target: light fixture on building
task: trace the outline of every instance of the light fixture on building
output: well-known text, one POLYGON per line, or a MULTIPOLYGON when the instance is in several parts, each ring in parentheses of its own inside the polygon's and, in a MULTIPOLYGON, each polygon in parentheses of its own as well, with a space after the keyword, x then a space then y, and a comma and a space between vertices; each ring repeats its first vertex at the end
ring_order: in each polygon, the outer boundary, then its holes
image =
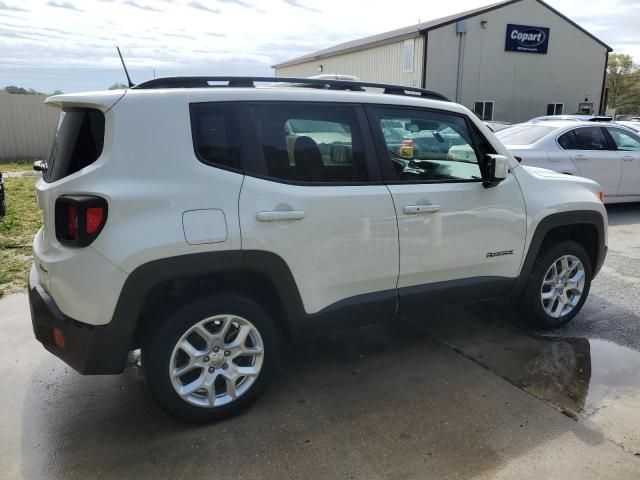
POLYGON ((323 65, 321 64, 322 65, 318 65, 317 70, 320 73, 324 72, 323 71, 323 65))

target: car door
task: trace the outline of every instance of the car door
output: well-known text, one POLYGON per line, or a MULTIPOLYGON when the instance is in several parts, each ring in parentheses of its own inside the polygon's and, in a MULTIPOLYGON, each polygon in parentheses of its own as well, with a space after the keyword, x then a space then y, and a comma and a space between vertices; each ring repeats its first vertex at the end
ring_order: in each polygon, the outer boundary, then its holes
POLYGON ((558 143, 572 159, 580 175, 598 182, 602 188, 606 196, 617 196, 621 177, 622 161, 619 153, 609 143, 602 127, 598 126, 581 126, 572 129, 558 137, 558 143))
POLYGON ((397 304, 396 284, 398 272, 398 233, 392 198, 382 181, 362 106, 341 104, 315 104, 292 102, 266 102, 252 104, 247 118, 255 118, 255 140, 254 165, 249 167, 242 187, 239 204, 243 251, 269 252, 282 259, 290 270, 301 297, 309 328, 318 328, 329 312, 332 321, 356 322, 394 315, 397 304))
POLYGON ((622 161, 622 170, 621 179, 617 195, 626 196, 640 195, 640 136, 632 132, 616 127, 605 127, 617 149, 622 161))
POLYGON ((373 130, 384 176, 394 201, 398 222, 400 245, 400 270, 398 284, 401 314, 410 315, 431 303, 472 300, 506 293, 518 274, 523 254, 526 231, 524 200, 516 179, 511 174, 494 188, 484 188, 477 158, 487 153, 496 153, 465 115, 443 111, 400 107, 370 107, 367 112, 373 130), (407 130, 434 138, 437 142, 428 149, 421 149, 411 158, 399 155, 386 143, 379 127, 392 122, 404 123, 407 130))

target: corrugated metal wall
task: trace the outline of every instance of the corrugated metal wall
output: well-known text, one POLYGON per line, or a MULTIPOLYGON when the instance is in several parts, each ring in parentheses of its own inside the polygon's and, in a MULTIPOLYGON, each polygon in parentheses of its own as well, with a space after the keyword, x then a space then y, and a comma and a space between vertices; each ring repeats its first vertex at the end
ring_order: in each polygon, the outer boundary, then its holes
POLYGON ((46 96, 40 95, 9 94, 0 91, 0 157, 29 156, 36 158, 42 158, 48 156, 57 125, 59 113, 58 109, 45 106, 43 102, 46 96))
MULTIPOLYGON (((535 0, 525 0, 466 20, 467 33, 465 43, 462 90, 460 102, 472 110, 475 102, 494 101, 494 119, 515 122, 525 121, 533 117, 546 115, 548 103, 563 103, 565 114, 575 114, 581 101, 593 102, 595 109, 599 108, 606 55, 606 48, 535 0), (548 54, 536 54, 505 51, 506 29, 509 23, 550 28, 548 54)), ((453 24, 428 32, 428 42, 426 82, 428 87, 441 92, 455 100, 459 38, 455 35, 457 27, 453 24)))
MULTIPOLYGON (((472 110, 475 102, 494 101, 494 119, 515 122, 521 122, 537 116, 546 115, 547 103, 563 103, 565 114, 576 113, 580 102, 592 102, 597 111, 599 107, 606 56, 606 48, 536 0, 525 0, 465 19, 467 28, 464 51, 463 74, 460 102, 472 110), (505 51, 506 27, 508 23, 546 27, 551 28, 548 54, 533 54, 505 51)), ((421 86, 424 37, 415 37, 414 73, 404 73, 402 68, 403 48, 402 41, 276 69, 276 74, 282 76, 310 76, 318 74, 318 66, 323 65, 323 73, 353 74, 364 80, 392 83, 411 86, 421 86)), ((455 23, 428 32, 426 87, 443 93, 453 100, 456 96, 458 57, 458 40, 455 23)))
POLYGON ((276 68, 276 76, 308 77, 320 74, 317 66, 322 65, 322 74, 337 74, 354 75, 365 81, 397 84, 416 87, 420 86, 422 74, 421 70, 422 66, 423 37, 419 36, 415 38, 414 55, 414 65, 413 72, 403 72, 403 41, 396 42, 367 49, 320 59, 286 67, 276 68))

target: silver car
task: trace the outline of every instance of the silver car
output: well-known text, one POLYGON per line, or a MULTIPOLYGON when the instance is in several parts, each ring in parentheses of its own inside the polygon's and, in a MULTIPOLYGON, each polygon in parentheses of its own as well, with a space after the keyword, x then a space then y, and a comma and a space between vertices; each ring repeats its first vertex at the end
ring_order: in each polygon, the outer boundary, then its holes
POLYGON ((615 123, 623 126, 633 130, 637 132, 640 132, 640 121, 616 121, 615 123))
POLYGON ((595 122, 609 122, 613 120, 613 118, 609 116, 594 115, 578 114, 572 115, 550 115, 538 117, 531 119, 526 123, 536 123, 552 121, 570 120, 572 121, 595 122))
POLYGON ((519 161, 526 165, 545 168, 572 175, 577 175, 593 179, 601 185, 605 195, 604 203, 635 202, 640 201, 640 137, 638 133, 627 127, 612 123, 604 123, 578 122, 570 120, 519 124, 495 134, 519 161))

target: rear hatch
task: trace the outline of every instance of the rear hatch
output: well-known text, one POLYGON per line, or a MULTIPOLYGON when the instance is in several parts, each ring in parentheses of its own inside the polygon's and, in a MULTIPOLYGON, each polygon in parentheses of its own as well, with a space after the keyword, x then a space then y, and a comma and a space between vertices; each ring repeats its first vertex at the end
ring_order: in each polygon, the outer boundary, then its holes
POLYGON ((36 184, 37 203, 43 213, 44 221, 43 229, 37 234, 34 244, 34 254, 41 284, 47 288, 51 286, 47 264, 54 262, 64 255, 62 245, 56 240, 55 209, 56 200, 62 195, 72 192, 92 193, 88 189, 87 182, 83 182, 83 176, 89 175, 105 149, 106 114, 126 93, 122 90, 118 91, 64 95, 57 95, 46 99, 45 104, 61 109, 60 117, 50 154, 46 162, 46 170, 36 184))

